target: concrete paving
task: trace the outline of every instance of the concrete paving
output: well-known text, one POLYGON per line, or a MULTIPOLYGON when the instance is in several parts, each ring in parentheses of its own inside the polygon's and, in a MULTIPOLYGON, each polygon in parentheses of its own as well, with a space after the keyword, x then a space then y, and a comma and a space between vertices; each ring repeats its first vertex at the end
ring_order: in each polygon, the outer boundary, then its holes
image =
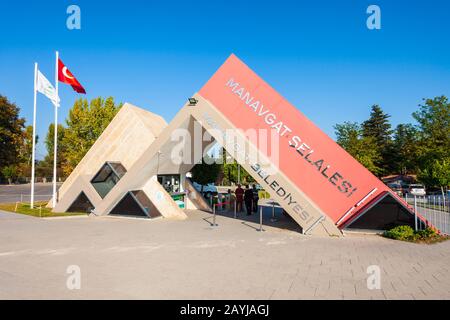
POLYGON ((251 217, 244 221, 224 215, 217 216, 218 227, 211 227, 211 214, 192 210, 187 221, 147 220, 130 218, 84 217, 53 219, 41 219, 6 213, 0 214, 0 299, 7 299, 183 299, 450 299, 450 242, 431 245, 419 245, 390 240, 375 236, 354 235, 343 238, 327 238, 304 236, 289 227, 289 221, 281 221, 282 229, 265 225, 265 232, 258 232, 257 217, 251 217), (81 290, 69 290, 66 285, 69 275, 66 270, 73 265, 81 267, 81 290), (367 268, 374 265, 380 267, 380 289, 369 290, 367 286, 367 268))

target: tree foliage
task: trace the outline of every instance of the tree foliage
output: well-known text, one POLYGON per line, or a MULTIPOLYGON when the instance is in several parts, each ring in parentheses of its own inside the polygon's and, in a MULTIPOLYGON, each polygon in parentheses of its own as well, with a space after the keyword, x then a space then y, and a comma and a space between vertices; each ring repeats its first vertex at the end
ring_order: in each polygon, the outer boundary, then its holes
MULTIPOLYGON (((25 129, 22 133, 22 139, 23 139, 19 149, 20 162, 25 164, 30 167, 32 160, 32 155, 33 141, 32 143, 33 137, 33 126, 29 125, 25 129)), ((35 141, 36 146, 39 140, 39 136, 37 135, 36 134, 35 141)))
POLYGON ((418 174, 418 179, 424 183, 429 186, 436 186, 440 187, 442 191, 450 185, 450 158, 446 159, 439 160, 435 159, 429 166, 427 166, 423 169, 419 169, 418 174))
MULTIPOLYGON (((63 139, 65 135, 66 128, 62 124, 58 124, 57 137, 57 156, 58 168, 65 162, 64 155, 67 149, 64 143, 63 139)), ((45 145, 47 150, 47 154, 44 161, 48 163, 53 163, 54 151, 54 127, 55 129, 54 123, 51 123, 48 128, 45 140, 45 145)))
POLYGON ((378 165, 381 159, 381 156, 377 147, 375 138, 363 134, 364 129, 358 123, 346 122, 343 124, 339 124, 335 125, 335 133, 337 137, 337 143, 341 146, 370 171, 376 175, 378 175, 383 171, 378 165))
POLYGON ((224 180, 223 183, 230 185, 233 183, 236 184, 240 182, 242 184, 246 184, 255 182, 255 181, 251 175, 241 166, 235 161, 231 161, 223 164, 223 170, 222 168, 223 176, 224 180))
POLYGON ((19 117, 20 108, 13 103, 12 103, 4 96, 0 95, 0 168, 2 168, 12 164, 16 164, 20 162, 20 151, 23 144, 23 132, 25 120, 19 117))
POLYGON ((376 105, 372 106, 370 117, 360 125, 356 123, 347 123, 335 125, 336 134, 338 143, 371 171, 377 175, 386 174, 417 174, 418 180, 430 187, 440 187, 444 188, 449 186, 450 173, 449 169, 450 157, 450 104, 447 97, 440 96, 432 99, 425 99, 419 110, 413 113, 413 118, 417 121, 417 125, 409 124, 399 124, 392 132, 389 120, 390 116, 384 113, 380 107, 376 105))
POLYGON ((379 105, 374 105, 371 107, 371 111, 369 119, 363 122, 362 127, 362 132, 363 136, 373 138, 376 145, 382 147, 388 145, 392 139, 391 138, 392 133, 391 126, 389 121, 390 115, 384 113, 379 105))
POLYGON ((364 138, 370 138, 373 142, 373 147, 375 147, 379 157, 374 161, 374 165, 378 168, 378 174, 385 174, 392 170, 392 157, 394 152, 393 148, 392 139, 393 130, 391 129, 391 125, 389 121, 390 116, 383 111, 379 105, 373 105, 371 108, 370 118, 362 123, 362 134, 364 138))
POLYGON ((413 117, 418 123, 419 132, 421 141, 421 155, 424 155, 431 160, 439 158, 448 157, 450 154, 450 104, 448 100, 444 95, 433 99, 426 99, 424 104, 419 106, 420 107, 419 111, 413 113, 413 117))
POLYGON ((81 160, 111 121, 119 110, 122 104, 115 104, 114 100, 111 96, 105 100, 99 97, 94 99, 89 102, 85 99, 78 99, 70 111, 66 122, 67 126, 64 132, 61 143, 63 147, 62 154, 64 160, 62 167, 65 174, 69 175, 75 167, 81 160))
POLYGON ((419 163, 419 180, 429 186, 433 186, 448 187, 450 173, 448 170, 448 165, 450 157, 450 104, 447 97, 442 96, 424 100, 424 104, 419 106, 419 111, 413 113, 414 118, 418 123, 420 144, 420 148, 417 155, 419 163))
POLYGON ((191 171, 192 175, 192 180, 202 185, 211 183, 215 183, 218 176, 221 170, 221 165, 217 163, 213 159, 208 156, 205 156, 201 163, 195 165, 191 171))
POLYGON ((410 124, 400 124, 396 127, 394 135, 392 159, 390 160, 394 164, 393 167, 392 173, 407 174, 416 173, 418 168, 418 161, 417 157, 419 149, 419 134, 417 128, 410 124))
POLYGON ((11 184, 13 180, 14 179, 18 176, 17 175, 18 170, 16 165, 13 164, 3 167, 2 171, 1 171, 3 175, 8 181, 9 184, 11 184))

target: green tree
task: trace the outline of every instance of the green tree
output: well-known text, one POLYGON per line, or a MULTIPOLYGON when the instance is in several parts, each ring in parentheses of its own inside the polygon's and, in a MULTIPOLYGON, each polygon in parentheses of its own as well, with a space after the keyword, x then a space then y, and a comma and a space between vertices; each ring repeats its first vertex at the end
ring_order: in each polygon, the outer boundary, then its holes
POLYGON ((222 165, 217 163, 214 159, 208 156, 205 156, 201 163, 197 164, 193 167, 191 171, 192 175, 192 180, 202 185, 211 183, 215 183, 218 177, 222 167, 222 165))
POLYGON ((363 130, 358 123, 345 122, 344 124, 338 124, 334 126, 337 139, 337 143, 369 170, 376 175, 381 175, 382 169, 376 164, 380 162, 381 157, 376 146, 375 140, 372 136, 363 136, 363 130))
POLYGON ((372 105, 369 119, 363 122, 362 127, 362 133, 363 137, 372 139, 379 154, 380 158, 376 160, 374 164, 381 169, 380 174, 385 174, 390 173, 393 169, 392 165, 393 165, 394 150, 392 142, 392 136, 393 130, 391 129, 391 125, 389 121, 390 116, 383 111, 379 105, 372 105))
POLYGON ((440 96, 433 99, 425 99, 423 105, 420 105, 419 111, 413 113, 414 119, 418 122, 419 134, 419 142, 418 159, 419 165, 418 179, 426 185, 431 187, 442 186, 443 181, 436 177, 439 176, 438 172, 444 172, 450 158, 450 104, 446 96, 440 96))
POLYGON ((421 148, 421 155, 424 156, 430 160, 446 158, 450 156, 450 104, 447 97, 442 96, 431 99, 426 99, 424 104, 419 106, 420 107, 419 111, 413 113, 414 119, 418 122, 421 148))
MULTIPOLYGON (((19 150, 20 157, 20 161, 28 166, 30 166, 32 161, 32 151, 33 145, 32 141, 33 133, 33 126, 30 125, 25 128, 26 129, 22 132, 23 136, 23 142, 19 150)), ((39 136, 37 135, 36 134, 35 141, 36 146, 39 140, 39 136)))
POLYGON ((431 164, 422 170, 419 170, 418 175, 418 180, 429 186, 438 187, 440 188, 443 196, 444 196, 444 189, 447 189, 450 185, 450 158, 439 160, 434 160, 431 164))
MULTIPOLYGON (((47 177, 51 177, 53 174, 53 159, 54 149, 54 123, 51 123, 48 128, 48 130, 45 139, 45 145, 47 150, 47 154, 43 160, 38 162, 36 169, 36 174, 40 176, 47 177)), ((66 175, 62 169, 64 166, 65 160, 64 156, 66 150, 63 139, 65 132, 65 128, 62 124, 58 124, 58 140, 57 163, 57 173, 58 177, 65 177, 66 175)))
POLYGON ((7 179, 9 184, 12 184, 13 178, 14 180, 17 176, 17 166, 15 165, 10 165, 3 167, 2 172, 3 176, 7 179))
POLYGON ((228 162, 223 164, 223 168, 222 169, 224 178, 224 182, 225 184, 229 184, 233 183, 236 184, 240 182, 242 184, 254 183, 255 181, 251 175, 241 166, 235 161, 233 160, 232 162, 228 162))
POLYGON ((395 152, 392 158, 395 172, 401 174, 416 173, 418 168, 418 163, 417 159, 419 146, 419 140, 418 131, 413 125, 409 124, 399 124, 395 130, 393 143, 393 147, 395 152))
POLYGON ((450 185, 450 158, 448 158, 441 161, 438 161, 440 160, 435 161, 433 166, 432 167, 433 174, 432 175, 435 180, 436 185, 440 187, 441 189, 442 194, 444 197, 444 189, 446 189, 447 190, 450 185))
POLYGON ((255 182, 254 178, 241 166, 238 164, 224 148, 222 148, 222 156, 223 158, 221 171, 222 171, 223 180, 222 182, 227 185, 231 185, 232 183, 236 184, 240 182, 244 184, 253 183, 255 182))
MULTIPOLYGON (((64 137, 66 128, 62 124, 58 124, 57 139, 57 167, 61 167, 62 163, 64 163, 64 155, 66 152, 66 147, 64 143, 64 137)), ((47 134, 46 136, 45 143, 47 151, 47 154, 44 160, 49 163, 53 163, 54 151, 54 123, 51 123, 48 128, 47 134)))
POLYGON ((63 155, 64 161, 62 164, 65 175, 69 175, 75 167, 81 160, 111 121, 123 104, 115 104, 114 100, 111 96, 105 100, 99 97, 90 101, 90 103, 85 99, 81 99, 77 100, 69 112, 66 122, 67 126, 62 139, 62 145, 64 146, 63 155))
POLYGON ((13 164, 16 164, 20 162, 20 150, 23 144, 23 131, 25 120, 19 117, 20 108, 8 101, 8 99, 4 96, 0 95, 0 168, 13 164))

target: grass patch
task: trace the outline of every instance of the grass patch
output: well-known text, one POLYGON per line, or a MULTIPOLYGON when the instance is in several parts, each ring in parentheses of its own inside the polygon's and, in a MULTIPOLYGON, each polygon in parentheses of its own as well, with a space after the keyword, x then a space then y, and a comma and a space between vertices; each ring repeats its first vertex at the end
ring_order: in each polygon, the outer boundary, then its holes
POLYGON ((450 238, 449 236, 438 234, 434 229, 430 228, 423 230, 415 231, 409 226, 403 225, 405 226, 398 226, 394 228, 384 232, 383 236, 391 239, 410 242, 416 243, 420 243, 431 244, 449 240, 450 238))
POLYGON ((75 216, 86 215, 86 213, 74 213, 70 212, 62 213, 53 213, 51 208, 46 208, 47 202, 35 202, 34 208, 32 210, 29 203, 0 203, 0 210, 21 214, 37 217, 54 217, 71 216, 75 216))

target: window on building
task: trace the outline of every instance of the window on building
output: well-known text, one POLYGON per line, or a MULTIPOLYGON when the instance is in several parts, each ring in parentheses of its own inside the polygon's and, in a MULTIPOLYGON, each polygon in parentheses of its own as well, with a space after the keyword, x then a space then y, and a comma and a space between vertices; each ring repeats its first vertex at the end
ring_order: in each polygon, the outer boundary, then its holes
POLYGON ((161 216, 159 211, 153 204, 147 196, 142 190, 128 192, 116 206, 111 210, 110 214, 113 215, 129 216, 140 217, 144 217, 155 218, 161 216))
POLYGON ((125 175, 126 171, 125 167, 119 162, 106 162, 99 171, 96 175, 91 181, 91 183, 100 196, 103 198, 107 195, 123 176, 125 175))
POLYGON ((94 209, 94 207, 89 199, 85 194, 84 192, 81 192, 77 198, 76 198, 67 211, 68 212, 89 213, 94 209))

